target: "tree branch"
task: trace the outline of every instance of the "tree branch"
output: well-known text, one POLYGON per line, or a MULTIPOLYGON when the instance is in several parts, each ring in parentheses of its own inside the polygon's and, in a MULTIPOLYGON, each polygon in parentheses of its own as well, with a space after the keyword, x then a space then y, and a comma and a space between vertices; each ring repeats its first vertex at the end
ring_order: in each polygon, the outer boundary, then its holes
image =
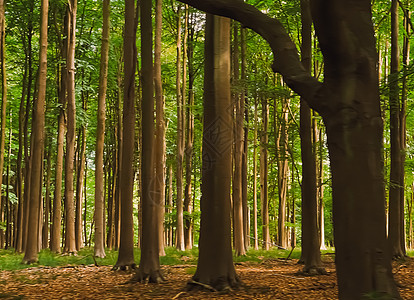
POLYGON ((238 21, 246 27, 251 29, 263 37, 269 44, 274 55, 274 61, 272 65, 273 71, 281 74, 289 87, 294 91, 305 98, 310 107, 318 111, 323 109, 322 104, 317 99, 323 84, 307 73, 301 63, 296 46, 289 36, 282 24, 276 19, 270 17, 263 13, 253 6, 248 4, 241 0, 179 0, 179 1, 190 5, 205 12, 230 18, 238 21))

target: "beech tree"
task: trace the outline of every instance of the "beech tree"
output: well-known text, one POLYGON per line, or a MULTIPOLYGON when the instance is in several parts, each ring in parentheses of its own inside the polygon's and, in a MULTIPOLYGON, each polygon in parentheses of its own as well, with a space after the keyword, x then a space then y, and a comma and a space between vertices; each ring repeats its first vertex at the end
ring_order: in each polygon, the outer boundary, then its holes
POLYGON ((324 82, 320 82, 309 74, 301 64, 296 47, 279 21, 269 17, 254 7, 239 0, 209 0, 203 1, 183 0, 181 1, 208 12, 236 19, 244 25, 258 32, 269 44, 274 54, 273 70, 282 74, 289 87, 305 98, 309 106, 317 111, 322 117, 326 126, 332 174, 334 233, 336 253, 336 264, 340 299, 358 299, 369 293, 387 294, 395 298, 400 299, 391 271, 391 261, 386 234, 384 201, 385 195, 383 176, 384 165, 382 152, 383 124, 380 107, 376 44, 372 22, 371 1, 315 0, 311 1, 311 9, 315 31, 319 41, 325 64, 324 82))
POLYGON ((230 206, 231 180, 232 173, 231 162, 232 132, 232 117, 230 87, 230 20, 208 14, 206 21, 204 92, 203 100, 204 104, 203 157, 201 196, 201 217, 198 264, 196 272, 189 283, 189 287, 209 286, 215 290, 226 290, 239 285, 239 280, 235 272, 232 256, 231 237, 230 206))
POLYGON ((36 179, 31 181, 30 195, 28 223, 30 232, 27 236, 25 254, 23 258, 23 262, 28 264, 37 262, 38 258, 39 244, 39 216, 41 203, 42 185, 42 167, 44 140, 44 126, 45 108, 46 86, 47 64, 47 46, 48 10, 49 4, 48 0, 41 0, 40 36, 39 72, 38 79, 38 90, 36 100, 34 104, 33 118, 32 147, 33 150, 32 155, 33 164, 31 170, 31 178, 36 179))

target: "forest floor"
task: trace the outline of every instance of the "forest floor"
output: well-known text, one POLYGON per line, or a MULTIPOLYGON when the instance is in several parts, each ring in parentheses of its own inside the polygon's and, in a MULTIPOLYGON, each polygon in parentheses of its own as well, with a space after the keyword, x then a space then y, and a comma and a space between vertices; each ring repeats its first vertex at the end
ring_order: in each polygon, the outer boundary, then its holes
MULTIPOLYGON (((112 271, 110 266, 80 265, 72 265, 56 267, 38 267, 9 271, 0 271, 0 298, 5 299, 290 299, 318 299, 322 300, 337 299, 337 289, 335 268, 332 257, 324 256, 324 264, 328 275, 308 276, 298 273, 301 268, 296 259, 264 259, 260 262, 244 262, 236 264, 236 270, 244 285, 241 289, 222 294, 214 292, 186 291, 186 284, 194 273, 196 266, 187 264, 162 266, 162 271, 166 281, 160 284, 148 284, 128 283, 132 276, 131 272, 121 271, 112 271)), ((399 285, 403 299, 414 299, 414 259, 409 259, 393 263, 395 278, 399 285)))

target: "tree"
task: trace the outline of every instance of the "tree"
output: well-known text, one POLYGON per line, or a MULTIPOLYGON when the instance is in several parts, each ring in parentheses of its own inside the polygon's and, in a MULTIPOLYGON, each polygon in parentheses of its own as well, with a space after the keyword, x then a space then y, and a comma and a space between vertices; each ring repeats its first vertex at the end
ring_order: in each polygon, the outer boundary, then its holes
POLYGON ((121 208, 120 233, 120 240, 118 258, 114 268, 124 269, 129 267, 135 269, 136 265, 134 259, 133 246, 134 248, 133 233, 133 182, 134 178, 133 173, 133 166, 135 135, 133 133, 135 129, 135 81, 136 59, 136 44, 135 7, 134 0, 125 0, 125 20, 124 43, 124 92, 122 136, 127 138, 122 138, 122 153, 120 179, 119 185, 120 187, 120 204, 121 208))
MULTIPOLYGON (((4 159, 5 146, 6 132, 6 124, 7 92, 6 64, 5 61, 5 25, 6 27, 5 18, 5 5, 4 0, 0 0, 0 72, 2 84, 1 85, 2 96, 1 101, 1 112, 0 135, 0 199, 0 204, 2 201, 2 183, 3 179, 4 159)), ((4 221, 1 216, 3 208, 1 204, 0 205, 0 221, 4 221)), ((0 241, 2 240, 4 232, 0 229, 0 241)))
MULTIPOLYGON (((301 144, 302 166, 302 259, 305 265, 303 271, 310 274, 321 273, 326 273, 321 266, 322 264, 320 256, 320 246, 318 232, 318 211, 316 169, 316 165, 315 154, 313 150, 312 137, 311 110, 303 98, 300 104, 300 130, 301 144)), ((310 73, 312 63, 311 50, 311 25, 312 25, 310 8, 309 4, 309 0, 301 0, 302 35, 301 60, 306 70, 310 73)))
POLYGON ((206 22, 204 96, 204 117, 202 166, 201 207, 201 218, 199 248, 199 258, 196 272, 189 284, 190 287, 210 286, 213 290, 228 290, 239 285, 239 280, 235 272, 232 258, 231 239, 230 206, 231 177, 232 116, 230 90, 230 20, 208 14, 206 22))
POLYGON ((140 4, 141 12, 141 38, 142 72, 142 162, 141 166, 142 180, 142 231, 141 258, 139 267, 136 276, 139 282, 151 282, 158 283, 164 280, 160 272, 159 253, 159 232, 158 228, 159 222, 159 205, 154 198, 154 191, 153 162, 154 124, 153 120, 154 112, 153 83, 153 68, 152 45, 152 0, 142 0, 140 4))
POLYGON ((275 55, 275 60, 272 66, 273 70, 282 74, 289 87, 304 97, 311 108, 315 109, 322 117, 326 126, 332 174, 334 233, 336 252, 336 263, 340 299, 358 299, 369 293, 387 294, 395 298, 400 299, 391 271, 391 260, 386 235, 384 202, 386 197, 383 179, 383 159, 382 152, 383 122, 381 117, 379 96, 376 46, 372 22, 371 1, 323 1, 317 0, 311 1, 312 16, 325 63, 324 83, 322 83, 308 74, 301 64, 294 44, 279 21, 265 15, 254 7, 239 0, 224 1, 220 0, 197 1, 193 0, 185 0, 184 2, 206 11, 234 18, 247 27, 252 28, 266 39, 275 55))
POLYGON ((47 65, 47 46, 48 8, 49 5, 48 0, 41 0, 40 38, 39 45, 40 43, 39 65, 37 97, 34 104, 32 132, 32 158, 33 164, 31 170, 31 178, 36 179, 31 181, 30 196, 30 202, 28 203, 30 207, 28 219, 29 228, 31 232, 27 236, 26 248, 23 262, 29 264, 38 261, 39 241, 39 215, 41 202, 42 184, 42 167, 44 140, 44 125, 45 107, 46 87, 47 65))
POLYGON ((262 126, 260 134, 260 197, 261 203, 262 225, 262 231, 263 241, 262 248, 266 250, 270 250, 270 239, 269 216, 268 186, 268 149, 267 151, 268 143, 268 133, 269 107, 267 101, 267 99, 262 96, 261 102, 262 106, 262 126))
POLYGON ((181 9, 179 6, 177 14, 177 58, 176 69, 177 69, 176 80, 177 113, 177 154, 176 177, 177 192, 176 205, 177 216, 176 218, 177 222, 176 229, 176 248, 181 251, 185 250, 184 237, 184 228, 183 205, 183 171, 184 157, 185 135, 185 95, 182 94, 181 79, 182 81, 181 72, 181 68, 186 66, 182 64, 182 59, 181 16, 181 9))
POLYGON ((75 56, 76 34, 76 26, 77 0, 70 0, 67 7, 68 13, 68 39, 66 63, 67 81, 67 108, 66 106, 67 114, 66 150, 65 165, 65 239, 64 252, 72 254, 76 254, 75 233, 75 219, 74 196, 74 166, 76 125, 75 76, 75 56))
POLYGON ((161 47, 162 25, 162 0, 157 0, 156 5, 156 21, 154 53, 154 85, 156 101, 156 120, 155 169, 156 176, 155 179, 155 195, 159 221, 158 228, 158 237, 159 253, 162 257, 165 255, 164 244, 164 226, 165 204, 165 151, 165 128, 164 103, 162 87, 161 64, 161 47))
POLYGON ((105 201, 104 197, 105 193, 104 194, 103 170, 104 141, 105 135, 105 118, 106 110, 105 105, 107 85, 108 62, 109 52, 109 31, 110 11, 109 13, 110 0, 103 0, 103 15, 102 38, 100 70, 100 79, 98 101, 98 121, 96 138, 95 177, 95 242, 94 255, 98 257, 105 257, 105 241, 105 233, 104 210, 105 201))
POLYGON ((401 204, 401 180, 403 175, 403 171, 401 167, 401 149, 400 116, 399 73, 399 62, 398 29, 399 25, 398 16, 398 0, 393 0, 391 7, 391 62, 389 79, 390 85, 390 92, 389 96, 390 108, 390 155, 391 159, 389 197, 389 226, 388 235, 391 245, 391 252, 394 257, 400 257, 404 256, 402 248, 403 229, 401 223, 404 216, 402 207, 404 200, 401 204))

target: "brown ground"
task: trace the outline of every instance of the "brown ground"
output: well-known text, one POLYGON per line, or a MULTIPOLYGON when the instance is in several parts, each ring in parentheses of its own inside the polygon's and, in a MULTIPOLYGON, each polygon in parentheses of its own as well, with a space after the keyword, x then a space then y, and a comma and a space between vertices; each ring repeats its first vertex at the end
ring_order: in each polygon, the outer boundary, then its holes
MULTIPOLYGON (((7 299, 290 299, 317 299, 322 300, 337 299, 337 292, 336 277, 333 262, 326 262, 325 267, 329 274, 316 276, 304 276, 296 273, 300 268, 296 260, 276 260, 266 260, 261 263, 244 263, 236 266, 236 270, 246 287, 228 294, 221 294, 213 292, 186 292, 185 287, 186 283, 191 277, 195 270, 195 266, 187 265, 161 267, 167 282, 160 284, 132 284, 126 283, 131 278, 131 274, 124 271, 113 271, 107 266, 98 267, 94 266, 73 266, 53 268, 33 268, 16 271, 0 271, 0 298, 7 299)), ((409 260, 402 263, 395 263, 394 271, 396 280, 401 286, 400 291, 403 299, 414 299, 414 260, 409 260)))

